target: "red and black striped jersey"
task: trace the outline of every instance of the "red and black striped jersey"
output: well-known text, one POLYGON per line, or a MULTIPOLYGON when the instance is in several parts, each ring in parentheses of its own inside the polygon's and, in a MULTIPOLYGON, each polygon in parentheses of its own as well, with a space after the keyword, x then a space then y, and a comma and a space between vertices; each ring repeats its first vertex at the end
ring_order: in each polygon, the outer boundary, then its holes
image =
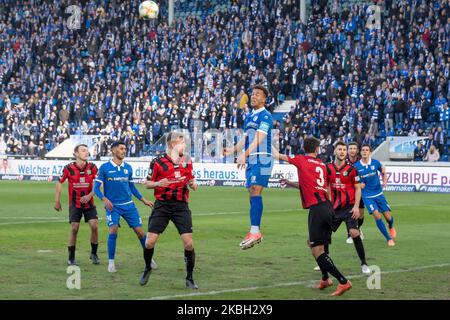
POLYGON ((294 157, 289 157, 287 162, 297 167, 299 184, 300 194, 303 208, 309 208, 322 202, 328 201, 327 184, 327 174, 326 165, 318 158, 301 155, 297 155, 294 157))
POLYGON ((331 199, 334 209, 344 208, 344 207, 355 204, 355 184, 359 183, 357 182, 357 172, 355 168, 350 164, 346 163, 339 168, 333 163, 328 163, 327 166, 328 180, 331 192, 331 199))
POLYGON ((362 159, 360 158, 362 157, 358 156, 355 161, 353 161, 349 158, 351 157, 347 157, 347 160, 346 160, 348 164, 353 165, 360 160, 362 159))
POLYGON ((170 185, 167 187, 155 187, 154 191, 154 195, 157 200, 164 201, 180 201, 188 203, 189 195, 188 184, 190 180, 194 179, 193 173, 193 169, 191 160, 187 161, 185 157, 180 158, 178 162, 174 163, 172 159, 167 154, 163 154, 153 159, 150 165, 147 180, 157 182, 165 178, 169 180, 178 179, 185 176, 185 180, 170 185))
POLYGON ((79 208, 95 208, 93 197, 88 203, 82 204, 80 199, 91 192, 93 188, 93 182, 97 174, 98 169, 95 164, 88 162, 81 168, 78 166, 76 162, 72 162, 64 167, 61 175, 59 178, 59 183, 64 183, 68 178, 69 206, 79 208))

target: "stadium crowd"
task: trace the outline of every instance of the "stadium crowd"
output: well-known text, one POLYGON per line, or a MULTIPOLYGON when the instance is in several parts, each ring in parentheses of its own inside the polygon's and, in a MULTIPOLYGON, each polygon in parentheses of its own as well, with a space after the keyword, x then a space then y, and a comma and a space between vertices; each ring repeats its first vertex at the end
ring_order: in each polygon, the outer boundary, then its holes
POLYGON ((70 30, 66 22, 69 15, 64 12, 69 1, 24 1, 0 0, 0 153, 42 156, 71 135, 84 134, 103 135, 97 155, 107 155, 109 141, 121 139, 127 143, 130 157, 141 155, 167 132, 176 128, 193 129, 195 119, 203 122, 203 129, 241 128, 248 112, 252 84, 261 83, 271 88, 267 107, 272 111, 289 97, 297 102, 282 119, 274 120, 274 128, 280 129, 280 150, 285 153, 301 152, 303 139, 310 134, 321 138, 322 158, 330 159, 333 143, 340 140, 378 145, 387 135, 427 136, 442 156, 446 151, 446 136, 449 129, 450 69, 450 0, 425 1, 417 0, 383 1, 382 6, 382 21, 380 30, 366 28, 367 16, 366 5, 356 5, 343 9, 339 1, 313 1, 308 21, 299 20, 299 0, 255 0, 233 1, 228 9, 202 18, 190 17, 178 20, 169 28, 167 21, 167 1, 160 1, 161 13, 157 22, 140 20, 137 15, 138 0, 110 1, 106 0, 82 1, 81 30, 70 30))

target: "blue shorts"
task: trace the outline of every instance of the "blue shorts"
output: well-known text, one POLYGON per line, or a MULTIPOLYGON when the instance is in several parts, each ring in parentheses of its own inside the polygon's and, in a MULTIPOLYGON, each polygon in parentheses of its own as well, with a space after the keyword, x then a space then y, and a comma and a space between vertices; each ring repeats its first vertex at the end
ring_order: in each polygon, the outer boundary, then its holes
POLYGON ((376 210, 381 213, 388 212, 386 211, 391 211, 391 209, 384 195, 379 195, 379 196, 372 198, 365 198, 363 199, 365 207, 368 209, 369 214, 371 214, 376 210))
POLYGON ((106 210, 106 220, 109 228, 115 225, 119 226, 120 217, 123 217, 129 226, 131 228, 142 227, 142 221, 138 211, 134 203, 123 205, 114 205, 112 211, 106 210))
POLYGON ((246 188, 249 188, 253 185, 258 185, 263 187, 267 187, 268 186, 269 178, 271 177, 271 173, 273 165, 273 160, 272 162, 266 165, 255 164, 251 165, 247 165, 246 172, 246 188))

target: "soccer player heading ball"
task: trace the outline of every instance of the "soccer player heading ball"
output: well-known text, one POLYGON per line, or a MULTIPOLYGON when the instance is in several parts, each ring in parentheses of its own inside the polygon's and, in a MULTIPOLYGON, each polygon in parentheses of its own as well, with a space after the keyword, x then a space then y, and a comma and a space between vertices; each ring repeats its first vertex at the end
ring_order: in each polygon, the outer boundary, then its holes
POLYGON ((175 132, 171 132, 166 136, 167 148, 167 152, 153 159, 150 165, 146 185, 147 189, 154 189, 154 195, 156 199, 154 207, 148 222, 148 231, 144 251, 145 268, 140 279, 140 284, 144 285, 148 282, 152 269, 151 262, 155 246, 160 234, 164 232, 169 222, 172 221, 180 234, 184 247, 184 252, 187 275, 186 276, 186 287, 193 289, 198 289, 193 278, 193 272, 195 264, 195 253, 193 244, 192 229, 192 221, 191 212, 188 205, 189 193, 189 188, 195 191, 198 187, 195 181, 193 174, 192 162, 184 154, 186 146, 185 138, 183 134, 175 132))
POLYGON ((231 155, 244 149, 244 152, 237 158, 237 164, 239 169, 244 168, 247 164, 246 173, 246 188, 248 189, 250 197, 250 218, 251 226, 250 231, 240 244, 241 249, 248 249, 261 242, 262 238, 260 228, 263 209, 262 192, 264 188, 268 186, 268 182, 271 175, 273 165, 273 161, 271 151, 271 140, 273 121, 270 112, 265 109, 266 100, 268 96, 268 91, 263 85, 254 85, 251 99, 251 104, 254 110, 246 116, 244 127, 244 138, 233 147, 224 150, 224 155, 231 155))

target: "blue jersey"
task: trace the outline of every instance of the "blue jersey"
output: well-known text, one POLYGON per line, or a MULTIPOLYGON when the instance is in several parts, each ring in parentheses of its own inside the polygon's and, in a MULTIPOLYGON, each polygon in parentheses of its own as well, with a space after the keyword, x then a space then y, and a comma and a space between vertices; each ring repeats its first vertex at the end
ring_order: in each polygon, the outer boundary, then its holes
POLYGON ((131 166, 127 163, 123 162, 120 166, 116 165, 113 161, 109 161, 100 166, 96 180, 95 191, 101 200, 103 195, 99 191, 99 185, 103 183, 104 196, 110 200, 115 205, 124 205, 133 203, 132 199, 132 195, 141 200, 142 196, 136 188, 133 182, 132 177, 133 172, 131 166))
POLYGON ((356 162, 354 166, 357 170, 360 182, 365 184, 365 186, 362 190, 362 197, 367 198, 373 198, 378 196, 383 193, 382 188, 379 177, 379 173, 381 173, 382 165, 379 161, 374 159, 370 159, 368 164, 362 162, 362 160, 356 162))
POLYGON ((261 108, 248 114, 246 118, 244 123, 245 141, 245 150, 247 150, 250 144, 255 138, 258 131, 266 134, 266 138, 260 143, 256 149, 252 151, 247 160, 248 164, 259 164, 268 165, 272 162, 271 149, 271 139, 273 123, 272 115, 265 108, 261 108))

